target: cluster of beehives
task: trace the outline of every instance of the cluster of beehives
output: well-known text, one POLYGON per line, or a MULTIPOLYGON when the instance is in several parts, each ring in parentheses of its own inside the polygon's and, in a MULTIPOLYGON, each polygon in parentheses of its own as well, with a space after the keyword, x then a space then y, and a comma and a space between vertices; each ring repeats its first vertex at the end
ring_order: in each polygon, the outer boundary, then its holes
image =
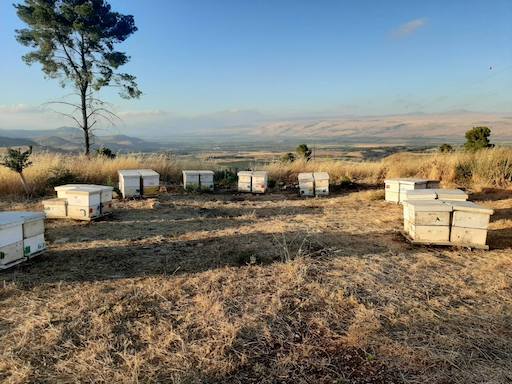
POLYGON ((455 245, 487 249, 487 234, 490 217, 493 213, 493 210, 485 208, 467 200, 468 196, 465 192, 459 189, 439 189, 439 181, 420 179, 387 179, 385 183, 385 195, 387 201, 403 203, 404 234, 414 243, 445 245, 455 245))

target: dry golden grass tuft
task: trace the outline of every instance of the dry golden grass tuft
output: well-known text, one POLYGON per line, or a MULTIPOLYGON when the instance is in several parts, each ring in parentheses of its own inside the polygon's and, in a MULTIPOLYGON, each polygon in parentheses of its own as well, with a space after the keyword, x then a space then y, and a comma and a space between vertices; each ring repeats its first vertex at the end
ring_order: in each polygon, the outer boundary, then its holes
MULTIPOLYGON (((423 154, 401 153, 390 156, 381 161, 365 161, 359 162, 328 160, 319 160, 307 162, 299 160, 291 163, 273 162, 263 168, 269 172, 270 178, 278 182, 296 183, 298 172, 324 171, 329 173, 334 184, 353 182, 364 184, 381 184, 386 177, 424 177, 442 180, 444 186, 456 186, 479 190, 486 188, 510 188, 512 184, 512 148, 496 148, 472 153, 466 152, 423 154)), ((207 169, 216 170, 222 167, 219 163, 200 160, 182 160, 164 155, 120 155, 114 160, 94 157, 90 159, 82 156, 71 156, 55 154, 40 154, 32 156, 34 165, 26 169, 26 177, 36 195, 43 195, 51 191, 47 183, 53 178, 53 182, 65 181, 66 172, 77 182, 112 184, 117 183, 117 170, 135 168, 152 168, 161 174, 164 182, 179 184, 181 179, 181 170, 186 169, 207 169)), ((0 171, 0 196, 23 196, 23 190, 16 174, 2 167, 0 171)))
POLYGON ((506 383, 512 376, 512 196, 508 191, 475 194, 482 203, 496 210, 489 237, 492 251, 410 246, 397 233, 401 226, 401 207, 381 201, 378 191, 363 191, 325 198, 300 199, 291 193, 254 196, 167 194, 153 200, 116 202, 114 218, 89 224, 66 221, 50 221, 47 226, 50 253, 0 275, 0 381, 8 383, 53 382, 292 383, 506 383), (293 260, 281 262, 284 251, 293 260))

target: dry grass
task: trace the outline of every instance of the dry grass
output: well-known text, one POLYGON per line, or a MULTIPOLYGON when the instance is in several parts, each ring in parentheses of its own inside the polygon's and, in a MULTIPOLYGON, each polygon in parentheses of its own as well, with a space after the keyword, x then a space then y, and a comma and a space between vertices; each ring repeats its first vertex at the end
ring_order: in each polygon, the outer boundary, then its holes
MULTIPOLYGON (((505 383, 512 380, 512 196, 507 190, 477 195, 485 205, 496 209, 490 233, 491 252, 409 246, 396 232, 401 227, 400 206, 386 204, 377 191, 363 191, 320 199, 300 199, 288 193, 261 196, 219 195, 164 195, 158 200, 117 202, 114 218, 90 224, 62 221, 48 222, 49 254, 0 274, 4 284, 0 291, 0 380, 7 383, 47 382, 188 383, 505 383), (283 252, 294 260, 281 263, 283 252)), ((20 203, 15 208, 39 208, 35 201, 27 207, 20 203)))
MULTIPOLYGON (((349 181, 366 184, 380 184, 387 177, 425 177, 442 180, 444 186, 458 186, 478 190, 485 188, 510 188, 512 184, 512 148, 497 148, 473 153, 461 152, 442 154, 423 154, 401 153, 390 156, 381 161, 352 162, 348 161, 320 160, 307 162, 297 161, 290 163, 274 162, 264 167, 269 173, 271 179, 279 182, 296 183, 298 173, 306 171, 324 171, 329 173, 334 184, 349 181)), ((68 170, 77 182, 106 183, 113 184, 117 183, 117 169, 152 168, 161 174, 164 182, 169 183, 180 184, 182 169, 221 169, 220 165, 214 162, 176 159, 163 155, 121 155, 113 160, 98 158, 88 159, 82 156, 71 156, 52 154, 40 154, 33 157, 33 165, 26 170, 26 176, 35 194, 40 195, 51 192, 47 182, 56 171, 68 170)), ((23 190, 16 174, 4 168, 0 168, 0 196, 22 196, 23 190)))

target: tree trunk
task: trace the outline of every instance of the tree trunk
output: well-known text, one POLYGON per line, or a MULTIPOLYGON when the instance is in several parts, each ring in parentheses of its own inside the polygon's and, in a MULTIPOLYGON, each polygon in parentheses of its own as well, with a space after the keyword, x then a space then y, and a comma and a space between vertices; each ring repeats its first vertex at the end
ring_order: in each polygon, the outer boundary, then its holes
POLYGON ((30 195, 30 191, 28 185, 24 176, 22 172, 19 172, 20 179, 24 189, 27 196, 28 198, 30 195))
POLYGON ((86 88, 82 88, 80 95, 81 95, 81 99, 82 121, 82 128, 84 133, 85 155, 88 156, 90 155, 90 144, 89 127, 88 123, 87 102, 87 90, 86 88))

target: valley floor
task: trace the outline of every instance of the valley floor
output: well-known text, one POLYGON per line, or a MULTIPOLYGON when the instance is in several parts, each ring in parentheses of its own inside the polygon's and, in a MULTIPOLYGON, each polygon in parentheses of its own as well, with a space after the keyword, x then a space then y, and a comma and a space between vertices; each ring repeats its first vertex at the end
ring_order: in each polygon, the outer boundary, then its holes
MULTIPOLYGON (((483 205, 495 209, 489 239, 492 251, 410 246, 401 236, 401 207, 382 201, 380 191, 361 191, 314 199, 300 199, 290 193, 255 196, 223 194, 205 195, 166 194, 153 200, 116 202, 114 217, 96 222, 48 221, 47 228, 50 253, 0 274, 0 381, 11 383, 40 382, 84 382, 139 383, 156 382, 189 383, 503 383, 512 382, 512 194, 503 191, 475 196, 483 205)), ((16 209, 41 209, 34 204, 17 204, 16 209)), ((0 203, 0 208, 7 209, 8 203, 0 203)))

